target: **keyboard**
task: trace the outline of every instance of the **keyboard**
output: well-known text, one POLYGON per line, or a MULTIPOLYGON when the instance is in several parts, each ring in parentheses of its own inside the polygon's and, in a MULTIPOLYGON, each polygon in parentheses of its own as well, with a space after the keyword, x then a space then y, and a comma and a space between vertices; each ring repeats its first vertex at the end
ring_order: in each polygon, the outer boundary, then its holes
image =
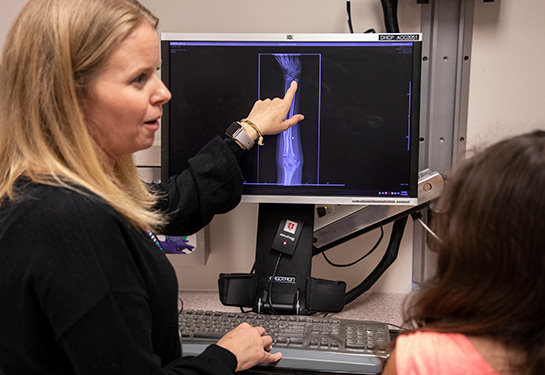
POLYGON ((245 321, 253 326, 262 326, 273 339, 273 352, 282 351, 282 359, 275 363, 259 364, 268 370, 322 372, 326 373, 337 372, 360 374, 379 374, 382 370, 382 359, 387 358, 387 352, 381 348, 390 342, 390 333, 386 324, 377 322, 342 319, 331 317, 319 317, 295 315, 267 315, 252 313, 235 313, 195 310, 183 310, 179 318, 183 356, 194 356, 201 353, 209 345, 218 341, 223 335, 245 321))

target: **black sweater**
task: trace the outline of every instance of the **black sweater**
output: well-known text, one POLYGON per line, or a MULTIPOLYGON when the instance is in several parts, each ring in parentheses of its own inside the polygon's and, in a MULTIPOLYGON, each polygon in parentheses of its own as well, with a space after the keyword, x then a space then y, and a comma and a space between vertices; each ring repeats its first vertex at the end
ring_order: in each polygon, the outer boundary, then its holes
MULTIPOLYGON (((69 189, 23 182, 24 199, 16 202, 5 202, 0 209, 0 372, 6 375, 30 374, 132 374, 202 374, 215 375, 233 373, 237 360, 229 351, 214 345, 197 358, 182 358, 177 326, 177 280, 174 270, 163 253, 145 234, 133 228, 109 205, 92 194, 87 196, 69 189)), ((216 138, 191 160, 189 169, 176 178, 156 187, 169 195, 160 204, 162 209, 175 213, 167 232, 188 234, 201 228, 209 222, 215 213, 225 212, 236 206, 240 199, 242 179, 237 160, 243 152, 232 142, 216 138)))

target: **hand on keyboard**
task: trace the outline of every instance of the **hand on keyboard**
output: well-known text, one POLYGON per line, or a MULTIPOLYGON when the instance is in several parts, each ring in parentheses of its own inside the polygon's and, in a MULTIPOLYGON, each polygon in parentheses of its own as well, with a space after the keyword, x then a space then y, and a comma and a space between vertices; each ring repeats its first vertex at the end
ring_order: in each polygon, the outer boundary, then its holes
MULTIPOLYGON (((267 315, 251 313, 240 313, 194 310, 183 310, 179 317, 183 356, 198 355, 204 351, 209 344, 214 343, 225 334, 227 346, 231 339, 227 340, 230 331, 235 332, 240 324, 244 322, 243 328, 248 329, 248 325, 261 328, 250 335, 257 341, 236 343, 232 351, 239 350, 245 351, 252 345, 258 352, 258 358, 251 357, 253 362, 241 365, 245 367, 257 362, 260 355, 270 348, 271 339, 265 333, 272 337, 273 352, 282 351, 282 360, 272 363, 262 363, 260 367, 278 369, 292 373, 309 371, 331 373, 379 374, 382 370, 382 359, 388 355, 384 348, 390 341, 390 334, 386 324, 378 322, 307 316, 279 315, 267 315)), ((244 339, 241 332, 233 334, 236 340, 244 339)), ((265 360, 276 360, 276 357, 264 356, 265 360)))
POLYGON ((272 349, 272 338, 267 335, 263 327, 253 327, 246 323, 242 323, 226 334, 218 341, 218 345, 232 352, 237 357, 237 366, 236 371, 242 371, 250 368, 260 363, 267 362, 277 362, 281 357, 281 353, 272 354, 268 352, 272 349))

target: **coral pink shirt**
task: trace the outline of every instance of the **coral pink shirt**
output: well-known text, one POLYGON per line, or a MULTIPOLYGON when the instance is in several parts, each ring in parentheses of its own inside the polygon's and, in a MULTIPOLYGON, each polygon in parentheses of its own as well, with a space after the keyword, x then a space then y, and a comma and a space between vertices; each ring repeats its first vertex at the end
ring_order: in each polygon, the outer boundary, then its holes
POLYGON ((396 342, 396 369, 398 375, 499 375, 496 371, 486 362, 467 337, 461 334, 445 334, 433 332, 416 332, 409 335, 400 335, 396 342))

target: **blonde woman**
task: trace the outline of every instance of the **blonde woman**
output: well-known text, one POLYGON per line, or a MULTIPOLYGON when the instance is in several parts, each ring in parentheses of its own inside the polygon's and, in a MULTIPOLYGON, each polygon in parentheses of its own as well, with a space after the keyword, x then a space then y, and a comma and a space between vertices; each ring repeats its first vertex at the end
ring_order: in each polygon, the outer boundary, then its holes
MULTIPOLYGON (((156 31, 157 19, 135 0, 30 0, 17 18, 6 39, 0 73, 0 275, 0 374, 223 374, 246 369, 260 362, 278 361, 280 354, 269 354, 271 339, 261 327, 239 326, 198 357, 182 360, 177 327, 177 283, 175 273, 152 234, 159 229, 167 233, 193 232, 206 225, 214 215, 234 208, 240 200, 242 176, 237 162, 245 152, 243 146, 231 139, 215 138, 190 161, 190 168, 166 184, 146 185, 138 179, 131 153, 151 146, 161 118, 162 106, 172 97, 155 72, 160 66, 159 40, 156 31)), ((294 83, 283 98, 256 102, 248 118, 260 127, 262 134, 276 134, 304 119, 299 114, 285 121, 296 87, 294 83)), ((243 124, 249 137, 255 140, 258 136, 254 129, 243 124)))

